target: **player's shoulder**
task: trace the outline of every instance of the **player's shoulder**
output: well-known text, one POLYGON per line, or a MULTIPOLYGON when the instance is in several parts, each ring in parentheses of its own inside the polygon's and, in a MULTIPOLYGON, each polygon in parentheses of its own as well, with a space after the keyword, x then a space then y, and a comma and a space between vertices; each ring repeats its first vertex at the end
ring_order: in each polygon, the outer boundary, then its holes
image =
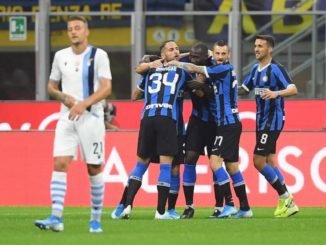
POLYGON ((96 54, 101 55, 107 55, 107 53, 104 49, 96 47, 92 47, 92 48, 96 48, 96 54))
POLYGON ((55 54, 57 57, 66 56, 72 53, 72 51, 71 47, 66 47, 68 48, 65 48, 58 50, 55 54))
POLYGON ((276 69, 277 68, 284 68, 284 66, 280 63, 273 59, 272 59, 271 63, 271 67, 276 69))
POLYGON ((284 71, 285 69, 285 68, 282 64, 278 62, 273 59, 271 62, 271 67, 272 71, 276 72, 280 71, 284 71))
POLYGON ((256 63, 251 66, 251 71, 256 70, 258 68, 259 64, 260 63, 256 63))

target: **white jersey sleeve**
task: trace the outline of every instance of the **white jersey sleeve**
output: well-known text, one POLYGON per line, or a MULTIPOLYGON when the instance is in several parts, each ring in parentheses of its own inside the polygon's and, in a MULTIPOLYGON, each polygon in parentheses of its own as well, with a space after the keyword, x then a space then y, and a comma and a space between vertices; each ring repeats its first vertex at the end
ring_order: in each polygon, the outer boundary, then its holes
POLYGON ((56 53, 54 57, 54 59, 52 65, 50 76, 49 78, 50 80, 60 82, 61 80, 61 74, 59 64, 58 58, 58 54, 56 53))
POLYGON ((96 63, 97 69, 96 68, 97 73, 97 77, 100 79, 107 79, 112 80, 112 76, 110 67, 110 63, 109 58, 107 54, 104 50, 100 49, 98 49, 97 52, 96 57, 97 55, 96 59, 97 65, 96 63))

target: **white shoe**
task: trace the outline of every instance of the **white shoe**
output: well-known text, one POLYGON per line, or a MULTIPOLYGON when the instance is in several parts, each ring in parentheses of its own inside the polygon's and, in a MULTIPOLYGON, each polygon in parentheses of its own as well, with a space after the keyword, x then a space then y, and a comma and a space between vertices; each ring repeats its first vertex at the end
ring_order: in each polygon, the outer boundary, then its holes
POLYGON ((120 217, 123 219, 129 219, 131 214, 131 205, 128 205, 122 212, 120 217))
POLYGON ((157 210, 155 214, 155 219, 167 220, 171 220, 173 219, 168 212, 163 213, 165 214, 160 214, 157 210))

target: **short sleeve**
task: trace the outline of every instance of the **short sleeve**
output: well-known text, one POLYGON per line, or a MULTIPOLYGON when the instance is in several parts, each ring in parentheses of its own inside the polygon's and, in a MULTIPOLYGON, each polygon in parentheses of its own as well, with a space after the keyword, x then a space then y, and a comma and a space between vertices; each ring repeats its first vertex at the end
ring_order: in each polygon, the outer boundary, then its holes
POLYGON ((281 89, 285 89, 286 88, 291 84, 293 84, 293 82, 291 78, 285 68, 281 65, 277 65, 275 70, 274 68, 273 71, 273 72, 275 76, 277 79, 277 84, 281 89))
POLYGON ((58 82, 61 81, 61 74, 59 66, 59 56, 57 52, 54 57, 54 60, 53 61, 50 75, 49 80, 56 81, 58 82))
POLYGON ((112 76, 110 66, 110 62, 109 58, 107 54, 104 50, 99 49, 96 55, 97 67, 97 75, 99 78, 103 78, 107 79, 112 80, 112 76))
POLYGON ((145 79, 143 76, 142 79, 140 79, 137 85, 137 89, 141 90, 139 91, 144 91, 145 87, 145 79))
POLYGON ((242 87, 248 92, 250 92, 254 87, 254 83, 253 81, 256 70, 257 72, 258 65, 256 64, 251 68, 250 72, 245 78, 242 84, 242 87))

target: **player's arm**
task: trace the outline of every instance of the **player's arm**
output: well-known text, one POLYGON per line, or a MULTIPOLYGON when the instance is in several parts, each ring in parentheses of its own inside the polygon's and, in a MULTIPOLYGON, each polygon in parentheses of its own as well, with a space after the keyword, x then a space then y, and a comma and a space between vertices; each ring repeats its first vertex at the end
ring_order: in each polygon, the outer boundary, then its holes
POLYGON ((173 60, 168 63, 169 66, 177 66, 177 67, 185 69, 187 72, 192 73, 198 73, 205 74, 205 66, 198 66, 191 63, 181 62, 173 60))
POLYGON ((190 80, 192 81, 188 81, 187 84, 188 89, 193 92, 196 93, 197 96, 201 97, 205 96, 209 97, 213 96, 214 92, 212 87, 208 86, 208 84, 195 80, 190 80))
POLYGON ((139 100, 144 98, 144 94, 143 91, 142 91, 138 88, 136 88, 133 92, 131 97, 132 101, 134 101, 139 100))
POLYGON ((59 57, 58 53, 56 53, 53 60, 51 72, 50 77, 48 83, 48 93, 50 97, 51 98, 55 100, 59 101, 65 105, 66 107, 70 108, 76 103, 76 99, 69 95, 62 92, 59 87, 61 78, 61 72, 58 60, 60 58, 59 57))
POLYGON ((100 86, 99 87, 95 92, 81 102, 85 107, 86 108, 100 101, 105 99, 111 94, 112 90, 112 84, 111 79, 101 78, 99 81, 100 86))
POLYGON ((270 99, 274 99, 278 97, 289 97, 297 94, 297 88, 294 84, 290 84, 287 88, 282 90, 276 91, 272 91, 268 89, 263 92, 261 96, 261 98, 266 100, 270 99))
POLYGON ((119 129, 119 127, 107 121, 105 121, 105 127, 107 130, 114 131, 118 131, 119 129))
POLYGON ((139 74, 143 74, 147 72, 149 70, 153 68, 157 68, 161 66, 162 66, 162 60, 159 56, 153 55, 144 55, 142 59, 138 65, 137 66, 135 70, 135 72, 139 74))
POLYGON ((188 57, 189 57, 190 53, 191 52, 187 52, 185 53, 180 53, 179 57, 176 59, 178 60, 188 57))
POLYGON ((249 94, 249 91, 247 90, 242 86, 238 86, 238 95, 245 95, 249 94))
POLYGON ((71 108, 68 116, 70 120, 78 120, 78 119, 84 112, 87 108, 96 103, 108 97, 111 93, 111 79, 107 79, 101 78, 99 82, 100 85, 97 91, 96 90, 93 94, 81 101, 77 101, 71 108))
POLYGON ((51 98, 58 101, 62 102, 66 107, 70 108, 76 103, 77 103, 76 99, 71 96, 60 91, 59 86, 59 82, 57 81, 49 80, 48 85, 48 93, 50 97, 51 98))

